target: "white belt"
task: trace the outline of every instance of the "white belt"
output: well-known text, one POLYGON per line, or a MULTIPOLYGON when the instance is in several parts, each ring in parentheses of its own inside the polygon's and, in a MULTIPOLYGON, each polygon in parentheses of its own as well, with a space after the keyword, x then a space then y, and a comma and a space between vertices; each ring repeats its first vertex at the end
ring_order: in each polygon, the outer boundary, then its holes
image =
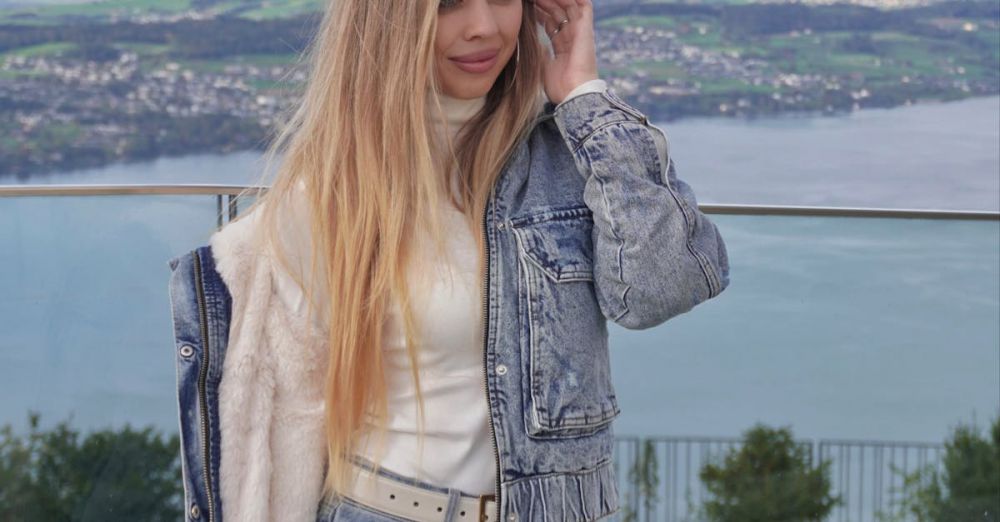
MULTIPOLYGON (((360 504, 397 516, 422 522, 445 521, 449 499, 449 495, 408 484, 373 472, 356 464, 357 479, 345 495, 360 504)), ((476 497, 460 497, 455 513, 455 520, 475 522, 494 522, 493 516, 496 508, 495 495, 489 494, 476 497)))

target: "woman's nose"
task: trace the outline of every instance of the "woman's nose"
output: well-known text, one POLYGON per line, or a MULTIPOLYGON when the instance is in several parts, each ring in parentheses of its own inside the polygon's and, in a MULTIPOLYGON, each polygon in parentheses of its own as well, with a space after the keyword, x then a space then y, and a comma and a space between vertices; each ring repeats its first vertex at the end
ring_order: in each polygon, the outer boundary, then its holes
POLYGON ((465 39, 470 40, 478 36, 485 37, 492 36, 498 32, 498 25, 495 19, 493 11, 490 7, 487 0, 467 0, 463 22, 465 26, 465 39))

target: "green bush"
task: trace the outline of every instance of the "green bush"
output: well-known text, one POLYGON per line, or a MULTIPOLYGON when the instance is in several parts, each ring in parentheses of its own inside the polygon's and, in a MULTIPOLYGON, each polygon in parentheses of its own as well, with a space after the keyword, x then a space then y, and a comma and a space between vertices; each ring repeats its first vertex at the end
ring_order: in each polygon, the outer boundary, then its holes
POLYGON ((958 424, 945 444, 942 471, 938 472, 934 463, 930 463, 910 473, 904 473, 904 499, 897 512, 888 515, 880 514, 880 520, 902 520, 918 522, 954 522, 959 521, 1000 522, 1000 415, 993 422, 988 438, 980 435, 979 430, 975 425, 958 424))
POLYGON ((9 423, 0 429, 0 520, 35 521, 110 521, 114 520, 173 521, 183 518, 183 495, 178 434, 162 437, 150 427, 137 431, 128 426, 118 431, 109 430, 95 431, 82 436, 64 421, 48 431, 39 431, 39 414, 31 412, 29 416, 30 432, 24 437, 16 435, 9 423))
POLYGON ((708 464, 701 469, 700 477, 713 497, 702 505, 706 519, 715 522, 791 522, 823 520, 842 499, 830 495, 830 482, 827 475, 830 462, 826 460, 814 468, 811 464, 810 447, 793 442, 790 428, 773 429, 758 424, 744 432, 742 446, 727 453, 722 464, 708 464))
MULTIPOLYGON (((653 441, 646 439, 641 441, 635 461, 631 465, 627 478, 630 485, 637 494, 647 513, 653 512, 659 499, 657 493, 659 485, 659 479, 657 465, 657 455, 653 441)), ((639 513, 629 504, 624 504, 622 511, 622 522, 636 522, 639 513)))

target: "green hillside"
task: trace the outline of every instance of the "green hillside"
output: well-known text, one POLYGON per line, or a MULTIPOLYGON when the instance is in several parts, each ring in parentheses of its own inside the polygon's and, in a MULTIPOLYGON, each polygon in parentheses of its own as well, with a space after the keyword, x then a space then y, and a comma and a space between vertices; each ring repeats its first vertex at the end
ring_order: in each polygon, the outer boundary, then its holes
POLYGON ((29 8, 19 7, 6 7, 0 3, 0 22, 22 24, 53 23, 68 19, 90 18, 96 21, 106 21, 114 18, 143 16, 176 15, 188 12, 227 14, 255 20, 288 17, 321 10, 325 0, 103 0, 91 2, 52 2, 52 4, 29 8))

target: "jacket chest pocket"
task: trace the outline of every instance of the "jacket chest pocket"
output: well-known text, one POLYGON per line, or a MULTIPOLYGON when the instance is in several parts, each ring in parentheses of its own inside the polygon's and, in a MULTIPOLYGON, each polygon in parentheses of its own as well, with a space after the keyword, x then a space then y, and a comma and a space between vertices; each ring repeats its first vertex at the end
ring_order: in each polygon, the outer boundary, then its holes
POLYGON ((620 413, 611 380, 606 321, 600 310, 594 289, 592 236, 593 222, 590 209, 586 206, 555 210, 511 220, 518 247, 520 308, 526 335, 526 402, 525 421, 529 435, 541 438, 574 437, 593 433, 608 424, 620 413))

